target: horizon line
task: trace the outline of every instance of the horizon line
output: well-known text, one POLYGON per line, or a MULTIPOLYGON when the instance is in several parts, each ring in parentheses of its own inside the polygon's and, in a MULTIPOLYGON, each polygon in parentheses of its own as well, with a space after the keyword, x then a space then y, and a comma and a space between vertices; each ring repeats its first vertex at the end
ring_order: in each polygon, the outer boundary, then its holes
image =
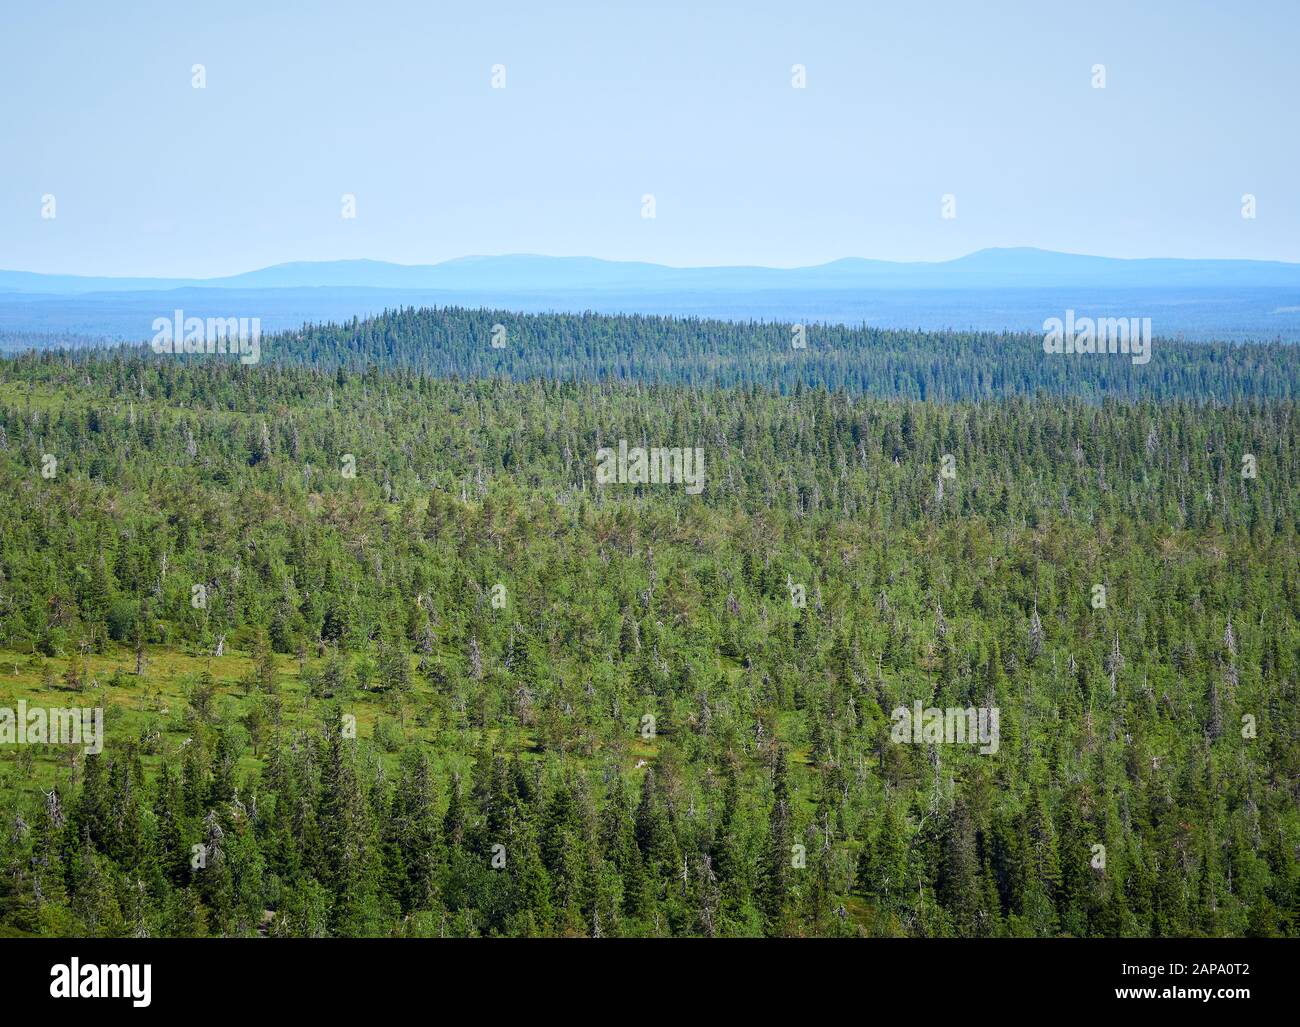
POLYGON ((404 269, 430 269, 468 261, 506 260, 517 258, 565 261, 586 261, 616 265, 639 265, 675 271, 810 271, 853 262, 913 268, 942 266, 983 254, 1020 252, 1122 263, 1138 263, 1150 261, 1197 263, 1269 264, 1300 268, 1300 260, 1241 257, 1188 257, 1153 255, 1137 257, 1120 257, 1051 249, 1035 246, 987 246, 941 260, 904 260, 856 255, 838 257, 818 263, 793 265, 756 264, 671 264, 648 260, 601 257, 588 254, 551 254, 519 251, 493 254, 467 254, 429 263, 406 263, 368 256, 319 259, 285 260, 224 274, 197 276, 139 273, 96 274, 90 273, 27 270, 22 268, 0 267, 0 274, 17 274, 51 278, 105 279, 110 280, 153 279, 176 281, 209 282, 287 267, 341 264, 371 264, 404 269))

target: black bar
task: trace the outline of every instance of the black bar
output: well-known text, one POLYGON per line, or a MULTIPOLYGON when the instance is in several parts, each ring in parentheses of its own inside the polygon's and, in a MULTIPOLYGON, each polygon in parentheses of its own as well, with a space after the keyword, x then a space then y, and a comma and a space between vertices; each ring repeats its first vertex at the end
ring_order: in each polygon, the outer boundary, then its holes
POLYGON ((1221 1017, 1282 1008, 1293 1000, 1298 943, 1250 939, 1080 940, 604 940, 491 940, 303 939, 108 940, 7 939, 0 942, 7 1007, 90 1014, 111 1006, 130 1016, 193 1014, 224 1008, 233 1013, 379 1012, 392 1002, 431 1001, 447 1013, 465 1002, 490 1019, 511 1009, 588 1011, 643 1008, 647 1016, 690 993, 689 1007, 772 1013, 776 1000, 809 1010, 847 1003, 863 1012, 901 1006, 919 1013, 1016 1011, 1069 1014, 1104 1008, 1159 1009, 1221 1017), (89 966, 136 964, 139 984, 148 965, 148 1006, 136 1007, 133 998, 56 998, 50 994, 74 959, 83 978, 89 966))

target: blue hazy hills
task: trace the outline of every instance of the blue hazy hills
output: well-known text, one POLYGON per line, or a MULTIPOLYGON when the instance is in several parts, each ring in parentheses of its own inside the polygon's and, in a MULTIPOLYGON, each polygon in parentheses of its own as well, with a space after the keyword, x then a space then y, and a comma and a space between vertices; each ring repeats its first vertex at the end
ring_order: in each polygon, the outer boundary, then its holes
POLYGON ((1155 334, 1199 339, 1300 341, 1300 264, 1274 261, 1110 258, 1023 248, 982 250, 951 261, 902 262, 849 258, 811 267, 671 267, 652 263, 530 255, 467 257, 431 265, 405 265, 369 260, 286 263, 221 278, 201 279, 89 277, 0 270, 0 333, 144 339, 150 336, 153 319, 182 308, 188 316, 258 316, 266 333, 305 323, 363 317, 392 307, 455 305, 519 311, 583 311, 712 317, 736 320, 821 321, 903 328, 1039 331, 1045 318, 1061 316, 1067 308, 1093 316, 1151 317, 1155 334))

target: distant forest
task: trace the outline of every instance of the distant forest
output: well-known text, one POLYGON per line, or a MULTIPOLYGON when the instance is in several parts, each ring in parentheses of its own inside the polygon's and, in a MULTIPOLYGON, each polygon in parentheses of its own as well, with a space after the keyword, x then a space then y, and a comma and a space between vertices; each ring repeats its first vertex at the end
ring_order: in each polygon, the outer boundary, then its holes
POLYGON ((532 378, 537 376, 669 383, 696 386, 755 386, 788 392, 799 384, 884 398, 960 401, 1038 393, 1119 399, 1190 399, 1225 402, 1247 397, 1296 398, 1300 393, 1300 348, 1281 342, 1255 344, 1193 343, 1156 338, 1151 363, 1138 366, 1122 355, 1072 355, 1044 359, 1041 334, 900 331, 827 324, 804 325, 803 348, 795 348, 792 324, 588 314, 522 314, 453 308, 396 310, 369 320, 319 326, 273 336, 264 343, 265 359, 358 369, 375 366, 411 369, 439 376, 532 378), (504 329, 499 349, 490 345, 497 325, 504 329))
MULTIPOLYGON (((1045 359, 1040 334, 957 331, 923 333, 817 323, 803 326, 802 348, 794 347, 794 325, 768 322, 738 322, 650 316, 583 314, 523 314, 451 307, 395 310, 371 319, 316 325, 263 337, 261 362, 305 364, 326 370, 380 368, 415 371, 434 376, 582 379, 715 387, 750 386, 787 393, 798 385, 891 399, 963 401, 1021 395, 1077 396, 1089 399, 1232 401, 1247 398, 1296 399, 1300 394, 1300 346, 1279 342, 1243 344, 1155 338, 1151 363, 1136 365, 1125 355, 1070 355, 1045 359)), ((92 347, 96 341, 85 336, 0 332, 0 350, 92 347)))

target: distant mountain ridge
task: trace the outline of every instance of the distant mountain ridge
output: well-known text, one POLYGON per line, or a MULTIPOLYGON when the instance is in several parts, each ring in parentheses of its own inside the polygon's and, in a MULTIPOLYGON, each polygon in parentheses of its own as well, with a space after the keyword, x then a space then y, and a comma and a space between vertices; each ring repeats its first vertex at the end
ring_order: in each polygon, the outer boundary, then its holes
POLYGON ((177 289, 366 289, 464 291, 606 291, 636 293, 768 290, 1070 288, 1300 287, 1300 264, 1278 261, 1157 258, 1112 258, 1028 248, 992 248, 943 262, 898 262, 850 257, 815 266, 795 268, 748 266, 678 268, 654 263, 524 254, 465 257, 430 265, 404 265, 367 259, 285 263, 229 276, 206 279, 97 277, 0 270, 0 292, 33 295, 73 295, 93 293, 159 292, 177 289))

